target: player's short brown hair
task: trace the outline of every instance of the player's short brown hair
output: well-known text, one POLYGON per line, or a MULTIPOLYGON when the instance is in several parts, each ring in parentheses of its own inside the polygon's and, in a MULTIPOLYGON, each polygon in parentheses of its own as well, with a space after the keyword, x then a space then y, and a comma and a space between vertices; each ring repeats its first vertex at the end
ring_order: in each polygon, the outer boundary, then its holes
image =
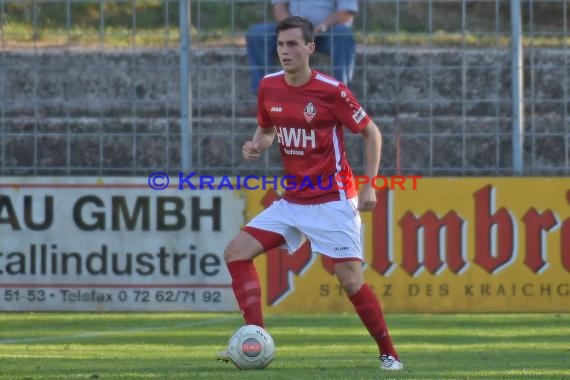
POLYGON ((276 37, 281 31, 295 28, 299 28, 302 32, 303 38, 306 43, 314 42, 314 27, 312 23, 308 20, 302 17, 296 16, 291 16, 282 20, 277 24, 276 29, 276 37))

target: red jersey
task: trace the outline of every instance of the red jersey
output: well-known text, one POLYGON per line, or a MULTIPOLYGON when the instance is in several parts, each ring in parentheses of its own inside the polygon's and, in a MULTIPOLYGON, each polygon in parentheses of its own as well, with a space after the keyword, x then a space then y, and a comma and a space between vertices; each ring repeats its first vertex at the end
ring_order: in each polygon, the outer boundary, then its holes
POLYGON ((282 158, 287 182, 284 199, 294 203, 307 204, 317 204, 354 197, 356 193, 354 186, 347 185, 346 181, 339 181, 339 176, 352 179, 352 170, 347 160, 344 145, 343 125, 354 133, 362 131, 368 123, 370 119, 352 93, 345 85, 333 78, 313 70, 311 79, 301 87, 290 87, 285 81, 283 71, 267 75, 260 83, 258 95, 258 123, 261 128, 275 128, 282 158))

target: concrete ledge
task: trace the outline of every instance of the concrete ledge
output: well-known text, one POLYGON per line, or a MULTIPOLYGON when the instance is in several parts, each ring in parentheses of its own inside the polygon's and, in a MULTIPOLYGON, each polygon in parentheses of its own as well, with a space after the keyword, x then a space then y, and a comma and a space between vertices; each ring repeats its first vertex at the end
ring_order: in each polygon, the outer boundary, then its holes
MULTIPOLYGON (((37 52, 13 51, 0 53, 0 161, 2 174, 142 174, 153 168, 176 169, 180 167, 179 104, 179 71, 177 50, 160 50, 135 51, 43 50, 37 52)), ((382 167, 387 173, 394 172, 398 165, 404 173, 430 175, 469 175, 510 174, 511 158, 510 55, 505 50, 399 49, 361 46, 358 50, 353 90, 386 135, 382 167)), ((273 153, 260 163, 242 166, 240 152, 241 144, 250 136, 256 125, 255 119, 236 116, 255 101, 249 90, 249 70, 244 48, 213 48, 192 51, 193 160, 198 169, 208 170, 210 174, 237 174, 241 171, 267 172, 279 168, 279 158, 273 153)), ((526 139, 525 154, 528 174, 568 174, 569 123, 564 118, 566 89, 570 87, 570 76, 565 72, 570 52, 552 49, 536 49, 525 56, 525 66, 534 68, 532 84, 529 68, 526 72, 527 131, 533 137, 526 139)), ((364 164, 358 136, 347 136, 348 155, 357 170, 364 164)), ((328 71, 328 57, 317 56, 312 66, 328 71)))

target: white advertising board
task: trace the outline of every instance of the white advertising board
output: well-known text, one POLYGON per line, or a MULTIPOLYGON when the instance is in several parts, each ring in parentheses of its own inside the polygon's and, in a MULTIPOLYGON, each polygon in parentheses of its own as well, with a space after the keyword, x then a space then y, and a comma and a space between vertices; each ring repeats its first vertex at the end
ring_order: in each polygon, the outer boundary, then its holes
POLYGON ((175 187, 159 190, 150 189, 146 178, 94 178, 88 177, 46 178, 30 178, 6 177, 0 180, 0 311, 230 311, 238 310, 231 287, 231 280, 223 260, 224 247, 244 223, 244 201, 242 192, 229 190, 179 190, 175 187))

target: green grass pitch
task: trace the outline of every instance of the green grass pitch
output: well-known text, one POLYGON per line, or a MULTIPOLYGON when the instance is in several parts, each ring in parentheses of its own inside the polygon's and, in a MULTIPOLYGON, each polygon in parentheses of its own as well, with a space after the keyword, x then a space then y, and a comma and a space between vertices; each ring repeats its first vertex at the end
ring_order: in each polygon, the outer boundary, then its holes
POLYGON ((288 379, 445 379, 570 379, 570 314, 388 314, 387 319, 394 340, 405 366, 404 371, 388 372, 380 370, 375 344, 354 314, 310 314, 276 315, 266 317, 266 328, 276 342, 277 354, 270 366, 263 371, 240 371, 232 365, 215 361, 215 352, 224 349, 230 336, 242 323, 239 313, 0 313, 0 379, 288 379))

